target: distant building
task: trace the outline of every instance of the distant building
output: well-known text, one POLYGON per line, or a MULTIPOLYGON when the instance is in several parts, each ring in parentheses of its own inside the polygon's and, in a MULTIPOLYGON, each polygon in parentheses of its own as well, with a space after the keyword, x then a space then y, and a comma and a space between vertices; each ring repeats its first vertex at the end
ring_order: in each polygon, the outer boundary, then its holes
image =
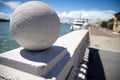
POLYGON ((115 14, 114 20, 113 31, 120 34, 120 12, 119 12, 115 14))
POLYGON ((101 27, 102 22, 97 22, 93 25, 97 28, 101 27))

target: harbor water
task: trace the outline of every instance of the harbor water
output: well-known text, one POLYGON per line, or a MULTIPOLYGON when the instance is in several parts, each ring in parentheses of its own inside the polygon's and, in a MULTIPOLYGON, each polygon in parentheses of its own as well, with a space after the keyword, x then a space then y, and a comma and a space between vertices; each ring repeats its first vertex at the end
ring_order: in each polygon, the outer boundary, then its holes
MULTIPOLYGON (((16 42, 12 36, 9 28, 9 22, 0 22, 0 53, 2 53, 16 48, 20 47, 16 42)), ((70 25, 66 24, 61 24, 60 28, 60 32, 59 37, 64 35, 70 32, 70 25)))

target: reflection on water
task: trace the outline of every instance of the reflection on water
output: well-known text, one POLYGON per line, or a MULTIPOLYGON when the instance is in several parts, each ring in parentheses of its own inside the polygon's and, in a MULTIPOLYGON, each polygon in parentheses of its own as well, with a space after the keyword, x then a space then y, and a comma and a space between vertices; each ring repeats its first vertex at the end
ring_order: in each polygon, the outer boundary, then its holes
MULTIPOLYGON (((9 26, 9 22, 0 22, 0 53, 13 49, 20 47, 16 42, 12 36, 10 32, 9 26)), ((59 37, 60 36, 61 36, 71 31, 69 29, 70 27, 70 25, 65 24, 61 24, 60 33, 59 37)))

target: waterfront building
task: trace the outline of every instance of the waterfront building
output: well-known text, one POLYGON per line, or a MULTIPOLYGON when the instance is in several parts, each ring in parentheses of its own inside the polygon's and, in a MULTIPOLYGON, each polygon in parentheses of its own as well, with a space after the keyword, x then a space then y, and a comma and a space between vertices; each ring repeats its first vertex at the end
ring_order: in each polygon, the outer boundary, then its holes
POLYGON ((115 14, 114 20, 113 31, 120 34, 120 12, 119 12, 115 14))
POLYGON ((95 25, 96 29, 97 28, 101 27, 102 22, 96 22, 95 25))

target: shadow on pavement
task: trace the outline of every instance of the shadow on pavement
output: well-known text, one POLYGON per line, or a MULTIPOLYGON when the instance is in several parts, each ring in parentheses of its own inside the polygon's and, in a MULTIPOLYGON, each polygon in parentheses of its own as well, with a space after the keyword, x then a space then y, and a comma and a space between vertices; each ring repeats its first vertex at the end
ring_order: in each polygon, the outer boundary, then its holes
POLYGON ((106 80, 106 79, 103 66, 99 53, 99 50, 98 49, 90 48, 89 61, 88 65, 88 69, 87 80, 106 80))

